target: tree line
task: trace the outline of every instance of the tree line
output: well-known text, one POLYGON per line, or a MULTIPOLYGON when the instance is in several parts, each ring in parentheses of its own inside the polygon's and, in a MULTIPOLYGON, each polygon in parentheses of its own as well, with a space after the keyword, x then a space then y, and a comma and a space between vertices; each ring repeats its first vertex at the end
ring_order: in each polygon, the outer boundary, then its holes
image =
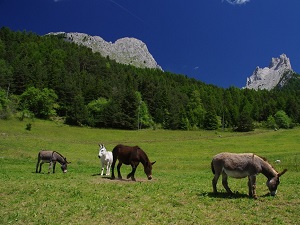
POLYGON ((64 118, 66 123, 72 125, 85 125, 93 127, 127 129, 156 128, 189 130, 194 129, 209 129, 228 128, 240 131, 249 131, 262 125, 274 128, 279 127, 289 128, 300 123, 300 84, 299 75, 295 74, 283 88, 275 88, 271 91, 263 90, 240 89, 236 87, 222 88, 204 83, 198 80, 183 75, 166 72, 156 69, 143 69, 117 63, 109 58, 93 52, 89 48, 65 41, 64 35, 54 36, 40 36, 31 32, 21 31, 13 31, 3 26, 0 30, 0 118, 7 118, 16 111, 21 112, 22 116, 30 115, 45 119, 56 117, 64 118))

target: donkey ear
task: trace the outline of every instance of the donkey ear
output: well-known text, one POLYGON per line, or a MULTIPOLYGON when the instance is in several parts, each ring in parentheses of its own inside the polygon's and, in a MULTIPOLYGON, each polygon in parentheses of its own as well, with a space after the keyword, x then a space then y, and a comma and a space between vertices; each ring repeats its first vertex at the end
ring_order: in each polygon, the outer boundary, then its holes
POLYGON ((288 169, 284 169, 281 173, 278 174, 278 177, 282 176, 287 170, 288 169))
POLYGON ((68 163, 66 164, 70 164, 72 162, 68 162, 65 156, 64 160, 68 163))
POLYGON ((150 163, 152 164, 152 165, 156 163, 156 161, 150 163))

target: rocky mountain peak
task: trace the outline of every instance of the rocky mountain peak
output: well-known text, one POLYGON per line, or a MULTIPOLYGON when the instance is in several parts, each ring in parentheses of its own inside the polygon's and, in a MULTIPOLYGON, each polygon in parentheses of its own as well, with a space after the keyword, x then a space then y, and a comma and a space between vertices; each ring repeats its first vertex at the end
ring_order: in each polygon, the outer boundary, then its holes
POLYGON ((293 71, 291 65, 289 58, 284 54, 283 54, 278 58, 272 58, 271 62, 269 66, 264 68, 256 67, 256 68, 251 76, 247 78, 246 87, 244 88, 254 89, 258 90, 259 89, 265 89, 270 90, 277 86, 277 85, 281 86, 285 85, 284 84, 289 78, 293 71))
POLYGON ((119 39, 113 43, 111 42, 107 42, 102 38, 98 36, 91 36, 87 34, 82 33, 78 33, 52 32, 47 35, 64 35, 65 39, 72 42, 91 48, 93 52, 98 52, 104 57, 108 57, 115 60, 119 63, 130 65, 141 68, 150 68, 161 69, 161 68, 150 53, 145 43, 135 38, 129 38, 127 37, 119 39))

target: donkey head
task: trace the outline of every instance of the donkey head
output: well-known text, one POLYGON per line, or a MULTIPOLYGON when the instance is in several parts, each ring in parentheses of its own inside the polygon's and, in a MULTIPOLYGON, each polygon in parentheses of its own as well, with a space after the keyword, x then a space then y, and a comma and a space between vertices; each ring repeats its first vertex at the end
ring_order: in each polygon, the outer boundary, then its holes
POLYGON ((151 180, 152 178, 152 166, 156 161, 152 162, 146 162, 146 163, 144 167, 144 171, 147 176, 148 180, 151 180))
POLYGON ((107 150, 106 149, 104 145, 100 143, 99 144, 99 150, 98 157, 100 158, 104 155, 105 155, 107 150))
POLYGON ((277 192, 277 188, 280 183, 279 177, 284 174, 287 170, 288 169, 284 169, 281 173, 279 173, 275 176, 270 179, 269 178, 266 184, 268 187, 271 195, 274 196, 275 196, 277 192))
POLYGON ((65 173, 67 172, 67 164, 70 164, 72 162, 68 162, 66 158, 64 158, 64 163, 61 164, 61 168, 64 174, 65 173))

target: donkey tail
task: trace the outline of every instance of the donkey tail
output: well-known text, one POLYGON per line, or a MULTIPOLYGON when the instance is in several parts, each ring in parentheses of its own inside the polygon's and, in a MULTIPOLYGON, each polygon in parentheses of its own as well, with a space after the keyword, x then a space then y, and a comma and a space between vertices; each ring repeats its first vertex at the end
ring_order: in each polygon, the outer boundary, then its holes
POLYGON ((211 163, 211 169, 213 174, 215 174, 214 166, 213 165, 213 160, 211 163))

